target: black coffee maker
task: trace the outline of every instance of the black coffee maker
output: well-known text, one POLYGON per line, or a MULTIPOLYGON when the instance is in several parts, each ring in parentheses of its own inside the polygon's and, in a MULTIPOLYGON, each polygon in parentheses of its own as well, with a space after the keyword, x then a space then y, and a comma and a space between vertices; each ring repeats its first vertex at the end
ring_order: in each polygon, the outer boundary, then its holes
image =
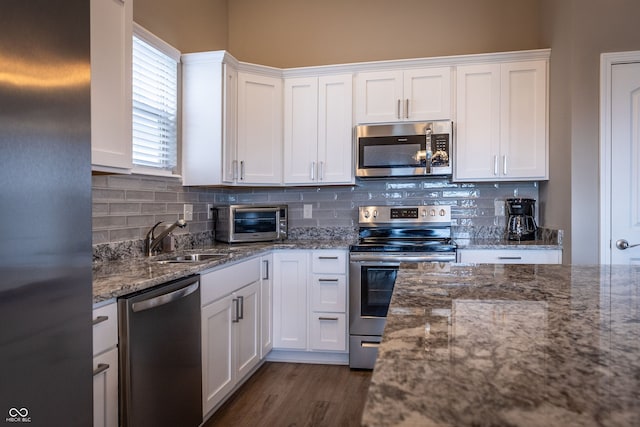
POLYGON ((508 240, 535 240, 537 227, 535 220, 535 200, 526 198, 509 198, 506 202, 508 212, 507 235, 508 240))

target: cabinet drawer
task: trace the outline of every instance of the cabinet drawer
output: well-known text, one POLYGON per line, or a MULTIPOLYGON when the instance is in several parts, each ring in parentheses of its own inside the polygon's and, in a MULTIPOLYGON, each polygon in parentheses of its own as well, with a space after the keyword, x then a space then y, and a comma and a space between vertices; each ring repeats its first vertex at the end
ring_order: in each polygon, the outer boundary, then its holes
POLYGON ((310 346, 312 350, 346 351, 346 339, 347 335, 346 324, 346 315, 342 313, 321 313, 315 312, 311 314, 310 335, 310 346))
POLYGON ((98 308, 93 310, 93 354, 96 355, 101 353, 109 348, 117 346, 118 339, 117 322, 117 305, 115 302, 98 308))
POLYGON ((323 250, 321 251, 313 251, 312 256, 312 273, 321 273, 346 274, 346 251, 323 250))
POLYGON ((562 260, 562 251, 553 249, 528 250, 516 249, 503 249, 499 250, 483 249, 462 249, 458 251, 458 262, 467 263, 515 264, 560 264, 562 260))
POLYGON ((255 258, 234 265, 222 267, 221 269, 212 271, 201 275, 201 305, 202 307, 249 284, 260 280, 260 258, 255 258))
POLYGON ((346 275, 313 274, 313 279, 311 293, 312 311, 333 312, 340 312, 344 313, 346 309, 346 275))

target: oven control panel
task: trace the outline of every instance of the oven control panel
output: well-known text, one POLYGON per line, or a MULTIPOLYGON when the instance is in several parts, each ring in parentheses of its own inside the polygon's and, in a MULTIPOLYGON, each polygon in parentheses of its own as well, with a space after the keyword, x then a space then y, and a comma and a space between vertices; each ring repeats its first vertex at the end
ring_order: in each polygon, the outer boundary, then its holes
POLYGON ((423 206, 363 206, 359 208, 359 224, 364 225, 370 225, 396 223, 407 223, 411 224, 432 223, 439 223, 450 224, 451 220, 451 206, 429 205, 423 206))

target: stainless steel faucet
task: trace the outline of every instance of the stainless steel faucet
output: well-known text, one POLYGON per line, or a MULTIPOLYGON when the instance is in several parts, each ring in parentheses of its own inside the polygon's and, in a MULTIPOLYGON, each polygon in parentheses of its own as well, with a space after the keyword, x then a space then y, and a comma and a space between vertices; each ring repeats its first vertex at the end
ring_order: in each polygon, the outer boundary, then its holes
POLYGON ((180 219, 172 224, 164 230, 157 236, 154 235, 156 227, 157 227, 163 222, 161 221, 157 222, 154 226, 150 228, 145 238, 145 256, 152 256, 157 247, 158 247, 164 238, 177 227, 184 228, 187 224, 184 219, 180 219))

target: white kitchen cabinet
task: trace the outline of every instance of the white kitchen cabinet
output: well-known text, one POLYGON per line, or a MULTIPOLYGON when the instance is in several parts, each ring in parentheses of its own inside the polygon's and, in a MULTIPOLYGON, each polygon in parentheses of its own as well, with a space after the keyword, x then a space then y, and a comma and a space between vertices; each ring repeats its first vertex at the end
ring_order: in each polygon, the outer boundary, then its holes
POLYGON ((118 427, 118 416, 118 357, 117 306, 115 302, 93 309, 93 401, 94 427, 118 427))
POLYGON ((133 0, 114 1, 110 0, 91 0, 90 8, 91 78, 91 127, 92 169, 97 171, 129 173, 132 167, 132 36, 133 20, 133 0))
POLYGON ((535 60, 518 62, 465 65, 457 67, 457 101, 455 166, 454 179, 459 181, 540 180, 548 179, 547 104, 547 60, 535 60))
POLYGON ((255 258, 250 260, 201 275, 202 333, 202 376, 203 398, 203 415, 207 414, 221 402, 258 366, 260 359, 261 304, 260 299, 260 258, 255 258))
POLYGON ((262 359, 270 352, 273 347, 273 254, 261 256, 261 278, 260 282, 261 290, 261 335, 260 358, 262 359))
POLYGON ((399 70, 362 72, 358 73, 356 77, 355 106, 357 123, 367 123, 446 119, 451 119, 451 67, 431 67, 426 68, 399 70))
POLYGON ((287 349, 304 350, 307 346, 307 321, 309 313, 307 309, 307 292, 309 272, 308 267, 308 251, 298 250, 276 251, 273 256, 274 267, 273 278, 273 317, 274 349, 287 349))
POLYGON ((458 249, 457 254, 457 261, 464 263, 478 263, 501 264, 562 264, 562 249, 458 249))
POLYGON ((285 79, 284 86, 284 184, 348 184, 354 182, 353 166, 352 121, 352 74, 342 74, 316 77, 301 77, 285 79))
POLYGON ((232 174, 235 178, 235 183, 247 185, 273 185, 282 183, 282 174, 283 140, 282 132, 283 120, 283 103, 282 78, 240 71, 238 75, 237 100, 237 140, 235 156, 231 153, 232 174))
POLYGON ((346 352, 347 348, 346 300, 347 296, 346 284, 347 252, 342 250, 321 250, 297 251, 278 251, 274 255, 274 350, 295 350, 309 352, 346 352))
POLYGON ((186 54, 181 56, 182 68, 182 173, 183 185, 219 185, 227 183, 233 183, 234 179, 232 168, 236 153, 236 112, 237 70, 230 56, 223 51, 186 54))

